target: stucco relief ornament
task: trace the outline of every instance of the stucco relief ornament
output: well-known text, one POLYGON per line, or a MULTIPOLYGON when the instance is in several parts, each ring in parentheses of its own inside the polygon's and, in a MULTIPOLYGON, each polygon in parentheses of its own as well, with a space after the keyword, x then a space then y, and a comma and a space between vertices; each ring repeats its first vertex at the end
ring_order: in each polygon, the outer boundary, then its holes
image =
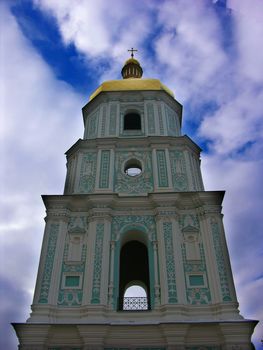
POLYGON ((82 233, 86 232, 86 226, 85 217, 71 217, 68 226, 68 232, 71 233, 82 233))
POLYGON ((199 221, 197 215, 189 213, 189 214, 180 215, 179 219, 179 223, 181 230, 187 231, 187 228, 191 228, 192 232, 194 230, 199 230, 199 221))
POLYGON ((190 304, 194 304, 199 305, 204 304, 208 304, 208 298, 206 294, 202 289, 198 288, 194 288, 193 291, 192 289, 188 295, 188 297, 190 304))
POLYGON ((70 306, 77 305, 81 305, 81 301, 79 299, 79 291, 75 290, 65 290, 60 293, 60 297, 58 301, 58 305, 65 305, 70 306))
POLYGON ((117 181, 116 182, 115 191, 119 192, 132 193, 141 193, 152 192, 153 188, 152 173, 150 161, 149 154, 142 152, 124 152, 119 154, 116 168, 117 181), (128 176, 123 170, 125 167, 125 165, 129 159, 135 159, 139 161, 143 165, 141 174, 137 176, 128 176))

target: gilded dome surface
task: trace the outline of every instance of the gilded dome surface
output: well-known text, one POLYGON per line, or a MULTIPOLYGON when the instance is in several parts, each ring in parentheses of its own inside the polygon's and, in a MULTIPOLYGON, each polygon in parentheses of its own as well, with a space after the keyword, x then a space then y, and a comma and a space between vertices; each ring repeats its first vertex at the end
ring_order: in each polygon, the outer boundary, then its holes
POLYGON ((124 64, 124 66, 130 63, 136 64, 140 66, 140 65, 139 61, 133 58, 130 58, 127 60, 126 61, 124 64))
POLYGON ((174 97, 174 93, 157 79, 142 79, 143 71, 138 60, 133 57, 133 51, 138 51, 133 49, 127 51, 132 51, 132 57, 125 62, 121 72, 123 80, 111 80, 103 82, 90 96, 90 100, 94 99, 96 96, 102 92, 119 91, 147 91, 145 90, 152 91, 166 91, 170 96, 174 97))
POLYGON ((94 99, 98 94, 102 92, 117 91, 137 91, 141 90, 145 91, 147 90, 152 91, 156 90, 157 91, 166 91, 170 96, 174 97, 174 95, 172 91, 163 84, 157 79, 148 79, 132 78, 128 78, 130 79, 116 80, 112 80, 103 82, 90 96, 90 100, 94 99))

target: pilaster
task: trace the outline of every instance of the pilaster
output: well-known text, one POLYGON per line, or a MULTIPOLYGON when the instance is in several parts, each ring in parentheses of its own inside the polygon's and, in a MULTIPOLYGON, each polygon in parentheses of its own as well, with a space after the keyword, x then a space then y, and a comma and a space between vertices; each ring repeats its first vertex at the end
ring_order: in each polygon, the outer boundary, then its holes
POLYGON ((160 285, 162 286, 161 291, 161 305, 169 304, 168 303, 168 284, 167 280, 166 263, 165 245, 164 238, 164 233, 163 224, 165 221, 165 217, 160 214, 159 215, 159 211, 157 211, 156 217, 157 239, 159 243, 158 244, 158 252, 160 271, 160 285))
POLYGON ((214 251, 214 248, 211 230, 210 228, 209 221, 213 212, 209 212, 208 208, 204 209, 199 209, 198 211, 199 215, 198 215, 200 223, 201 236, 203 241, 206 263, 207 275, 210 287, 211 293, 212 303, 219 303, 222 301, 220 293, 220 282, 218 276, 216 263, 216 259, 214 251))

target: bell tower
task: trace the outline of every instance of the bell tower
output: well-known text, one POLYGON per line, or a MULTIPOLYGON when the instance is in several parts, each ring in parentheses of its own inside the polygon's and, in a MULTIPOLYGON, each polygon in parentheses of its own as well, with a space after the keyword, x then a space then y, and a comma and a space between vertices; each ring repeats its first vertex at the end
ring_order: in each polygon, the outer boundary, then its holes
POLYGON ((35 291, 30 318, 24 324, 13 324, 19 339, 21 350, 125 350, 216 350, 251 349, 251 335, 257 322, 244 319, 239 313, 222 220, 221 208, 224 195, 224 191, 205 191, 200 170, 200 148, 187 136, 181 134, 182 107, 170 90, 157 79, 142 79, 143 70, 131 49, 132 54, 122 68, 122 79, 103 82, 90 97, 89 102, 83 107, 84 137, 76 142, 67 152, 67 173, 63 195, 44 195, 43 199, 46 209, 46 224, 35 291))

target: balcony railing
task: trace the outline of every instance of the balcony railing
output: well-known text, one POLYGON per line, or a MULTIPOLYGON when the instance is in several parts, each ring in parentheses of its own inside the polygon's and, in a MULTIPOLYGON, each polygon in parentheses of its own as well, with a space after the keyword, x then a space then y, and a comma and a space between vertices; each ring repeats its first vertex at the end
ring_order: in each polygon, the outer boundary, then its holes
POLYGON ((123 304, 123 310, 129 310, 134 311, 147 310, 149 309, 148 304, 147 297, 124 297, 123 304))

